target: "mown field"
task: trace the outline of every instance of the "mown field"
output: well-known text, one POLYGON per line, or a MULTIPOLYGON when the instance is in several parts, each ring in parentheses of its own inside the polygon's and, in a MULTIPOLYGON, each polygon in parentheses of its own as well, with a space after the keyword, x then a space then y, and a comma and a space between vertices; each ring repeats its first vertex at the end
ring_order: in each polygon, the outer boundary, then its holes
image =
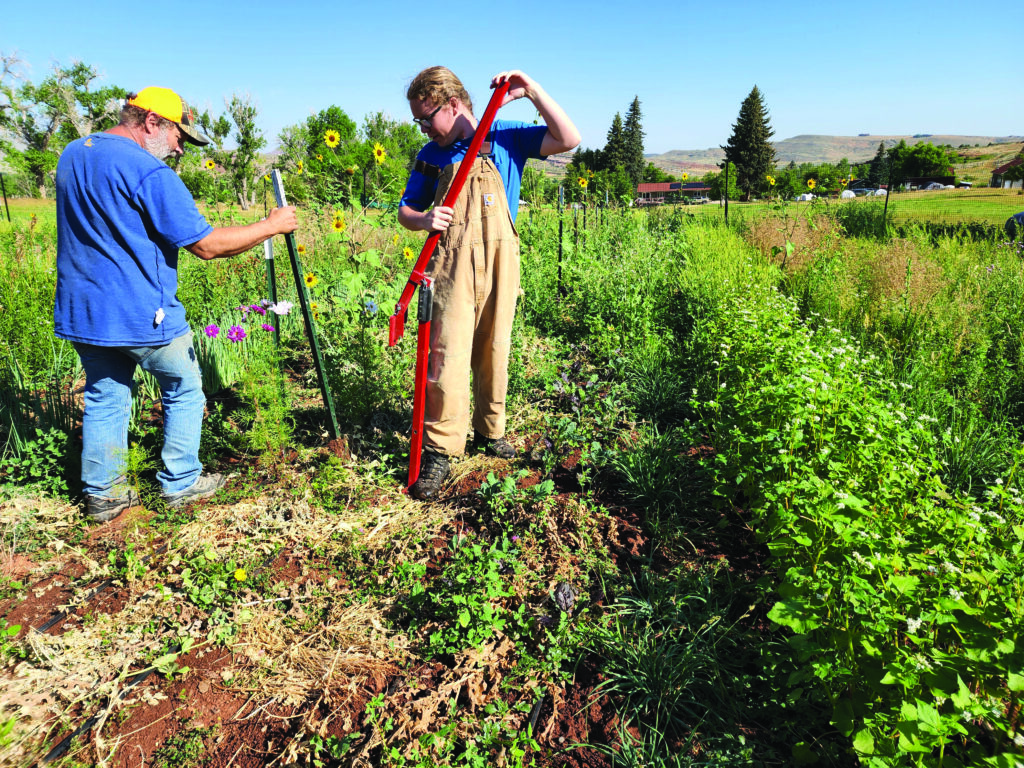
MULTIPOLYGON (((144 502, 105 526, 85 523, 78 501, 80 372, 73 351, 52 337, 55 237, 52 220, 39 213, 0 227, 3 457, 0 461, 0 763, 5 765, 764 766, 1008 766, 1024 763, 1021 693, 1024 689, 1024 495, 1020 489, 1024 275, 1017 246, 912 228, 883 234, 859 202, 845 205, 776 206, 727 226, 685 208, 594 212, 560 236, 557 211, 522 212, 522 287, 510 376, 509 439, 520 451, 511 462, 467 453, 433 504, 404 494, 415 334, 387 348, 387 319, 422 241, 399 229, 392 214, 303 210, 298 238, 342 438, 331 441, 303 326, 295 311, 281 318, 279 349, 258 308, 267 291, 262 251, 208 264, 183 257, 180 292, 196 335, 208 397, 202 452, 207 467, 231 474, 226 488, 211 499, 170 511, 153 481, 161 437, 158 392, 140 377, 132 419, 128 471, 144 502), (227 340, 230 326, 244 328, 244 340, 227 340)), ((281 241, 275 268, 283 299, 296 300, 281 241)))

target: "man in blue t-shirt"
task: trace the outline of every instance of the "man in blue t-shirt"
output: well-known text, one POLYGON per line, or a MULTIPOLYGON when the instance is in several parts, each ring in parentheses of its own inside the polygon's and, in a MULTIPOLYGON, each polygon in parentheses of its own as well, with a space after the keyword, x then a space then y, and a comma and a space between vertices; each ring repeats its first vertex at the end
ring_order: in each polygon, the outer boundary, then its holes
POLYGON ((426 270, 434 281, 434 305, 427 376, 422 460, 419 478, 408 491, 419 499, 434 499, 449 471, 448 457, 463 454, 470 420, 474 431, 474 445, 497 457, 514 458, 515 450, 505 439, 505 400, 512 324, 519 287, 519 245, 514 223, 518 209, 521 179, 527 160, 567 151, 578 145, 581 136, 568 116, 537 82, 518 70, 499 73, 491 80, 492 89, 508 81, 510 87, 502 105, 523 97, 530 99, 546 124, 542 126, 503 120, 494 121, 478 158, 464 158, 477 126, 470 99, 461 81, 446 67, 432 67, 418 74, 406 91, 413 119, 431 140, 420 152, 399 205, 398 220, 407 229, 443 232, 426 270), (473 163, 455 206, 440 205, 461 162, 473 163), (469 394, 471 372, 473 396, 471 419, 469 394))
POLYGON ((295 231, 297 224, 294 206, 274 210, 267 219, 245 226, 213 228, 204 220, 184 184, 162 159, 183 154, 185 141, 201 147, 210 141, 195 129, 193 112, 173 90, 149 86, 126 100, 117 127, 74 141, 62 152, 56 174, 58 250, 54 318, 56 335, 74 343, 86 375, 83 422, 82 480, 88 515, 98 523, 113 519, 138 499, 124 480, 132 381, 137 365, 153 374, 161 386, 164 421, 163 469, 156 476, 170 506, 212 495, 225 481, 220 474, 203 474, 198 452, 205 397, 185 311, 177 295, 178 251, 183 247, 204 260, 241 254, 273 235, 295 231))

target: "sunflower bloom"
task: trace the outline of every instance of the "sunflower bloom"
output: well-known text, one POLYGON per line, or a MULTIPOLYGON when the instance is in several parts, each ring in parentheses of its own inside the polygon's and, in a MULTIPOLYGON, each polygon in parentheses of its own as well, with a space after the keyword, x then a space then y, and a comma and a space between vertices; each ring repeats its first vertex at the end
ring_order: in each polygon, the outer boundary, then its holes
POLYGON ((216 165, 214 161, 212 159, 208 159, 204 164, 206 169, 210 170, 214 169, 216 165))
POLYGON ((306 246, 303 244, 298 244, 296 247, 297 252, 301 255, 306 253, 306 246))
POLYGON ((808 179, 807 184, 808 188, 810 189, 814 189, 816 185, 816 181, 812 178, 813 179, 808 179))
POLYGON ((400 235, 397 233, 393 235, 393 243, 394 245, 398 245, 400 241, 400 235))
POLYGON ((322 161, 323 158, 321 154, 317 154, 316 157, 318 161, 322 161))
POLYGON ((375 143, 373 148, 373 152, 374 158, 377 164, 383 164, 386 158, 386 154, 384 148, 379 143, 375 143))
POLYGON ((771 175, 767 175, 766 178, 767 181, 770 186, 774 186, 776 184, 776 180, 775 177, 771 175))
POLYGON ((583 177, 579 177, 578 179, 578 183, 581 188, 585 190, 586 189, 588 185, 588 181, 587 179, 583 177))
POLYGON ((344 232, 347 227, 345 221, 341 218, 335 218, 332 222, 332 228, 334 232, 339 233, 344 232))
POLYGON ((407 261, 411 261, 414 257, 414 251, 409 247, 407 246, 403 248, 403 256, 407 261))
POLYGON ((306 273, 304 280, 305 284, 307 288, 312 288, 316 286, 319 282, 318 278, 315 274, 311 273, 306 273))
POLYGON ((688 174, 684 172, 681 176, 681 180, 685 182, 688 178, 688 174))
POLYGON ((340 134, 336 131, 332 129, 325 132, 324 140, 328 147, 335 148, 340 142, 340 134))
POLYGON ((297 167, 296 171, 297 175, 301 175, 302 174, 304 169, 303 163, 300 159, 297 163, 297 167))

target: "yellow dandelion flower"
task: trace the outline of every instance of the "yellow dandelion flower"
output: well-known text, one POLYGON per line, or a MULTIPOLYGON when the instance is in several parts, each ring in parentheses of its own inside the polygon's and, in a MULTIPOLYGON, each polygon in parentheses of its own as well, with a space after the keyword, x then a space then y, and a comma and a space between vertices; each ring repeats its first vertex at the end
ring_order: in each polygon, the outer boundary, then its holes
POLYGON ((579 177, 578 179, 578 183, 579 185, 582 189, 586 189, 588 185, 588 181, 587 179, 583 177, 579 177))
POLYGON ((386 158, 386 154, 384 148, 379 143, 375 143, 373 149, 373 153, 375 161, 379 164, 383 164, 386 158))
POLYGON ((347 227, 346 223, 343 219, 339 218, 335 218, 332 222, 332 228, 334 232, 339 233, 344 232, 347 227))
POLYGON ((239 568, 234 572, 234 576, 235 580, 241 582, 246 580, 247 576, 245 569, 239 568))
POLYGON ((688 174, 687 173, 683 173, 681 176, 681 180, 685 182, 688 178, 688 174))
POLYGON ((767 181, 770 186, 774 186, 776 184, 776 180, 775 177, 771 175, 767 175, 766 178, 767 181))
POLYGON ((403 248, 403 256, 407 261, 411 261, 414 257, 414 251, 409 247, 407 246, 403 248))
POLYGON ((315 274, 311 273, 307 273, 304 278, 305 285, 309 288, 315 287, 319 282, 318 278, 315 274))
POLYGON ((209 170, 210 170, 214 169, 216 165, 214 161, 212 159, 208 159, 205 163, 205 168, 209 170))
POLYGON ((400 235, 397 233, 393 235, 393 243, 394 245, 398 245, 400 241, 400 235))
POLYGON ((306 251, 306 246, 303 244, 298 244, 296 248, 297 251, 300 255, 305 253, 306 251))
POLYGON ((808 179, 807 184, 808 188, 810 189, 814 189, 816 185, 816 181, 812 178, 813 179, 808 179))
POLYGON ((334 129, 326 131, 324 138, 326 145, 332 148, 336 147, 340 142, 340 134, 336 131, 334 129))

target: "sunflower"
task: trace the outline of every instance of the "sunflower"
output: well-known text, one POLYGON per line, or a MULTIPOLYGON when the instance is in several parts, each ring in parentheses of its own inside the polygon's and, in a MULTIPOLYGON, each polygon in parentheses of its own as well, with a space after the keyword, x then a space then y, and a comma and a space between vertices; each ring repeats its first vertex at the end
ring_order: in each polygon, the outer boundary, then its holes
POLYGON ((298 244, 296 248, 298 254, 303 255, 306 251, 306 246, 303 244, 298 244))
POLYGON ((323 157, 321 154, 317 154, 316 157, 318 161, 322 161, 323 157))
POLYGON ((303 163, 300 159, 297 163, 297 167, 296 172, 298 175, 302 175, 304 168, 303 163))
POLYGON ((208 159, 204 164, 206 169, 210 170, 214 169, 216 165, 214 161, 212 159, 208 159))
POLYGON ((319 282, 318 278, 315 274, 311 273, 306 273, 304 280, 305 284, 307 288, 312 288, 316 286, 319 282))
POLYGON ((848 179, 842 178, 841 178, 839 184, 840 182, 840 186, 844 186, 848 183, 848 179))
POLYGON ((816 185, 816 181, 812 178, 807 180, 807 185, 809 189, 814 189, 816 185))
POLYGON ((319 313, 319 306, 317 302, 313 301, 309 305, 311 310, 315 313, 319 313))
POLYGON ((340 218, 335 218, 332 222, 332 228, 335 233, 341 233, 345 231, 347 226, 344 219, 340 218))
POLYGON ((379 164, 383 164, 386 158, 386 154, 384 149, 379 143, 375 143, 373 149, 373 153, 375 161, 379 164))
POLYGON ((394 245, 398 245, 400 241, 400 235, 396 232, 393 236, 393 243, 394 245))
POLYGON ((684 172, 684 173, 681 174, 681 179, 682 181, 686 181, 688 178, 688 174, 684 172))
POLYGON ((776 183, 776 179, 771 175, 767 175, 766 178, 767 181, 770 186, 774 186, 776 183))
POLYGON ((579 177, 578 179, 578 183, 581 188, 585 190, 586 189, 588 185, 588 181, 587 179, 583 177, 579 177))
POLYGON ((327 145, 332 148, 336 147, 340 142, 340 134, 332 129, 327 131, 324 136, 324 140, 327 145))
POLYGON ((411 261, 414 257, 414 251, 409 247, 407 246, 403 248, 403 256, 407 261, 411 261))

